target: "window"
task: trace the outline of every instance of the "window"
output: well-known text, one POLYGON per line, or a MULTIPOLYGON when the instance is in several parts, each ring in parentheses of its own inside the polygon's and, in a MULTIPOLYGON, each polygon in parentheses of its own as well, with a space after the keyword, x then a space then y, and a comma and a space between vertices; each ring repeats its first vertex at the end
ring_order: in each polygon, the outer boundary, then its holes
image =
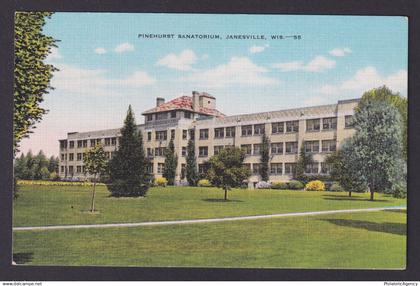
POLYGON ((187 140, 187 136, 188 132, 187 130, 182 130, 182 138, 183 140, 187 140))
POLYGON ((81 161, 82 159, 82 153, 77 153, 77 161, 81 161))
POLYGON ((60 149, 66 149, 67 147, 67 142, 65 141, 60 141, 60 149))
POLYGON ((286 124, 286 132, 298 132, 299 130, 299 121, 297 120, 293 121, 287 121, 286 124))
POLYGON ((271 153, 274 154, 283 154, 283 144, 282 142, 280 143, 271 143, 271 153))
POLYGON ((147 148, 147 156, 150 157, 148 158, 153 157, 153 148, 147 148))
POLYGON ((74 159, 74 153, 70 153, 69 156, 69 161, 73 161, 74 159))
POLYGON ((253 147, 253 155, 260 155, 261 149, 261 144, 254 144, 253 147))
POLYGON ((200 129, 199 134, 199 139, 202 140, 208 139, 208 131, 210 130, 206 129, 200 129))
POLYGON ((93 147, 96 145, 96 139, 91 139, 90 142, 90 146, 93 147))
POLYGON ((235 137, 235 127, 226 127, 226 137, 235 137))
POLYGON ((284 133, 284 122, 279 122, 275 123, 272 123, 272 134, 275 134, 284 133))
POLYGON ((242 136, 252 136, 252 125, 243 125, 245 126, 241 126, 241 130, 242 136))
POLYGON ((87 140, 83 140, 82 143, 84 144, 82 144, 84 148, 86 148, 88 144, 87 143, 88 141, 87 140))
POLYGON ((353 115, 346 115, 345 118, 345 128, 352 128, 354 125, 354 120, 353 115))
POLYGON ((298 152, 298 142, 286 142, 285 145, 285 153, 288 154, 297 154, 298 152))
POLYGON ((74 141, 69 141, 69 148, 74 148, 74 141))
POLYGON ((111 142, 111 138, 105 138, 105 146, 110 146, 111 142))
POLYGON ((161 113, 156 113, 156 120, 163 120, 168 118, 168 114, 165 112, 159 112, 161 113))
POLYGON ((223 145, 218 145, 220 146, 214 146, 214 155, 218 155, 219 153, 224 147, 223 145))
POLYGON ((306 131, 319 131, 320 129, 320 119, 310 119, 306 120, 306 131))
POLYGON ((96 143, 97 145, 102 143, 102 139, 98 138, 100 139, 96 139, 96 143))
POLYGON ((156 141, 163 141, 167 140, 167 130, 163 130, 165 131, 156 131, 155 135, 156 137, 156 141))
POLYGON ((110 153, 110 157, 113 158, 115 154, 115 151, 111 151, 110 153))
POLYGON ((332 152, 336 151, 336 141, 334 140, 322 140, 322 152, 332 152))
POLYGON ((165 152, 165 149, 167 148, 163 147, 156 147, 155 150, 155 156, 164 156, 165 152))
POLYGON ((215 128, 214 131, 215 135, 213 136, 216 138, 224 138, 224 128, 215 128))
POLYGON ((315 163, 308 164, 305 168, 305 173, 310 174, 318 174, 318 162, 313 162, 315 163))
POLYGON ((281 175, 282 173, 282 163, 271 163, 270 166, 270 173, 276 175, 281 175))
POLYGON ((150 174, 154 173, 153 172, 153 163, 148 163, 146 166, 146 172, 150 174))
POLYGON ((146 121, 152 121, 153 119, 153 114, 147 114, 146 117, 146 121))
POLYGON ((249 163, 244 163, 243 166, 248 169, 248 170, 252 172, 251 168, 251 164, 249 163))
POLYGON ((64 166, 61 166, 61 173, 64 173, 64 166))
POLYGON ((194 129, 190 129, 189 131, 190 139, 193 140, 195 139, 195 130, 194 129))
POLYGON ((84 166, 82 166, 82 172, 85 173, 86 173, 86 167, 84 166))
POLYGON ((319 141, 305 141, 304 144, 305 148, 305 152, 314 153, 318 153, 319 151, 319 141))
POLYGON ((332 169, 331 164, 325 163, 327 162, 321 162, 321 173, 324 174, 330 174, 331 170, 332 169))
POLYGON ((77 143, 77 148, 82 148, 82 143, 83 145, 82 140, 78 140, 77 143))
POLYGON ((198 164, 198 173, 201 174, 205 174, 207 171, 207 165, 205 164, 198 164))
POLYGON ((64 161, 64 154, 61 154, 61 160, 64 161))
POLYGON ((105 152, 105 155, 107 159, 110 159, 110 152, 105 152))
POLYGON ((72 166, 67 167, 69 168, 68 171, 69 169, 69 173, 72 177, 74 173, 74 167, 72 166))
POLYGON ((337 129, 337 117, 333 117, 329 118, 324 118, 322 119, 323 123, 323 130, 330 130, 337 129))
POLYGON ((147 140, 150 141, 152 140, 152 132, 150 131, 148 132, 147 133, 147 140))
POLYGON ((265 124, 256 124, 258 125, 254 125, 254 135, 261 135, 265 133, 265 124))
POLYGON ((290 175, 294 175, 296 170, 296 163, 285 163, 285 174, 290 175))
POLYGON ((186 164, 181 164, 181 180, 185 179, 186 175, 186 164))
POLYGON ((182 147, 182 154, 181 152, 182 157, 185 157, 187 154, 187 147, 183 146, 185 147, 182 147))
POLYGON ((175 131, 173 128, 171 131, 171 139, 175 139, 175 131))
POLYGON ((200 147, 199 148, 199 157, 207 157, 208 155, 208 147, 206 146, 202 146, 200 147))
POLYGON ((164 163, 158 163, 157 173, 159 174, 163 173, 164 169, 164 163))
POLYGON ((184 111, 184 118, 186 118, 191 119, 192 115, 193 114, 189 111, 184 111))
POLYGON ((177 117, 177 113, 174 109, 174 111, 171 111, 170 114, 171 118, 176 118, 177 117))
POLYGON ((244 150, 245 154, 247 155, 251 155, 252 147, 252 145, 250 144, 243 144, 245 145, 241 145, 241 149, 244 150))
POLYGON ((260 173, 261 165, 260 163, 254 163, 256 164, 252 164, 252 173, 258 175, 260 173))
POLYGON ((82 168, 81 167, 83 166, 76 166, 76 173, 81 173, 82 172, 82 168))

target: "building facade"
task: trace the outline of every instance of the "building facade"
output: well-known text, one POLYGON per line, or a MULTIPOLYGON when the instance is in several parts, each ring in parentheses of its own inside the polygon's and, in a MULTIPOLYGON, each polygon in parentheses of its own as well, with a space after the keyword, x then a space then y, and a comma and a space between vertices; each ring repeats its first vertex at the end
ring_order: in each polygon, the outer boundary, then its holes
MULTIPOLYGON (((241 147, 247 153, 244 163, 252 172, 249 182, 251 186, 260 180, 259 174, 260 162, 260 150, 262 134, 267 134, 270 141, 270 156, 269 169, 271 182, 287 181, 291 179, 295 169, 299 151, 303 143, 306 151, 313 154, 314 164, 307 166, 306 174, 329 174, 329 166, 324 162, 326 156, 335 150, 343 140, 353 135, 352 120, 354 109, 358 103, 359 99, 345 100, 339 101, 335 104, 239 115, 227 116, 216 109, 216 98, 206 93, 201 93, 193 91, 192 96, 182 96, 167 102, 162 98, 157 98, 155 107, 142 113, 144 117, 144 124, 138 125, 138 129, 143 133, 143 137, 145 152, 150 161, 148 169, 156 177, 162 176, 165 161, 164 154, 170 139, 174 139, 175 150, 178 157, 178 165, 176 173, 176 183, 185 182, 186 156, 188 140, 192 138, 195 142, 196 153, 199 173, 205 173, 204 162, 224 148, 231 146, 241 147)), ((59 174, 62 179, 75 180, 84 180, 90 178, 85 172, 83 164, 83 157, 85 150, 99 143, 103 145, 109 159, 117 149, 120 135, 120 129, 105 130, 88 132, 69 132, 66 139, 59 140, 60 150, 60 161, 59 174)))

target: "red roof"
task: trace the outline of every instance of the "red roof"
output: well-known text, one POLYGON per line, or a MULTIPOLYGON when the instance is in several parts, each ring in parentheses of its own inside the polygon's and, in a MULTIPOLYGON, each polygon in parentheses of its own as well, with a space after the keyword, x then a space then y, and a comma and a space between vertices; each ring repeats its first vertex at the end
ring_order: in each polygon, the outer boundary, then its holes
POLYGON ((224 117, 225 115, 216 109, 207 108, 201 107, 200 106, 198 110, 193 110, 192 103, 193 103, 192 98, 193 97, 187 96, 181 96, 159 106, 146 111, 142 113, 144 115, 154 113, 182 109, 180 110, 185 110, 202 114, 215 116, 218 117, 224 117))

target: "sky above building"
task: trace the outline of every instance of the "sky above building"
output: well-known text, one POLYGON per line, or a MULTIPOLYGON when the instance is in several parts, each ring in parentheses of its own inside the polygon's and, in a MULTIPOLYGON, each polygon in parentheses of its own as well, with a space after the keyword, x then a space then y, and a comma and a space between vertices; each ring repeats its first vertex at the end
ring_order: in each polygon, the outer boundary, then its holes
POLYGON ((42 106, 49 110, 30 136, 21 142, 21 152, 37 152, 42 149, 48 155, 58 155, 58 140, 66 137, 67 132, 118 128, 122 125, 129 103, 133 107, 138 123, 143 123, 142 112, 155 106, 156 96, 169 100, 181 95, 190 95, 193 90, 208 92, 217 98, 217 109, 228 115, 275 110, 334 103, 338 100, 360 97, 364 91, 384 84, 407 97, 407 67, 408 21, 406 17, 375 16, 333 16, 170 14, 100 13, 55 13, 45 26, 44 33, 60 40, 47 61, 59 68, 51 82, 55 89, 46 95, 42 106), (179 38, 178 34, 184 37, 201 35, 201 39, 179 38), (174 38, 157 38, 164 34, 174 38), (205 35, 217 38, 202 39, 205 35), (243 34, 242 39, 234 39, 243 34))

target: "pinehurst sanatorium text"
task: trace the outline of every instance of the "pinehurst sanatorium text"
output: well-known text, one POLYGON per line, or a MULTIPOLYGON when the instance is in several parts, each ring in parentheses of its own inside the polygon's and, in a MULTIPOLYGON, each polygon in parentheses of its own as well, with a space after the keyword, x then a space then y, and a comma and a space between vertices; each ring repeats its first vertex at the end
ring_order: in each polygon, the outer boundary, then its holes
POLYGON ((174 33, 162 34, 139 33, 137 38, 146 39, 211 39, 209 40, 217 39, 240 40, 267 40, 268 38, 274 40, 281 40, 289 38, 301 40, 302 36, 300 35, 268 35, 270 36, 263 35, 243 34, 228 35, 222 36, 218 34, 172 34, 174 33))

